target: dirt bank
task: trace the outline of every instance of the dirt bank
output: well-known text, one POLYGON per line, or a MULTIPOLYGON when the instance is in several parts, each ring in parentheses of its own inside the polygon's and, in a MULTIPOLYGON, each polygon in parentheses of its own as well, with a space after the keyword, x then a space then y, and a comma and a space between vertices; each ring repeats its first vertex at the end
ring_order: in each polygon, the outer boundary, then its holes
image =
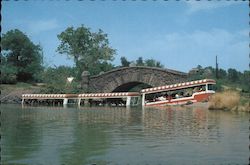
POLYGON ((22 94, 32 93, 36 93, 40 91, 40 87, 34 86, 30 84, 21 83, 19 84, 11 85, 1 84, 0 87, 1 92, 0 97, 0 101, 1 103, 16 104, 21 104, 22 94))

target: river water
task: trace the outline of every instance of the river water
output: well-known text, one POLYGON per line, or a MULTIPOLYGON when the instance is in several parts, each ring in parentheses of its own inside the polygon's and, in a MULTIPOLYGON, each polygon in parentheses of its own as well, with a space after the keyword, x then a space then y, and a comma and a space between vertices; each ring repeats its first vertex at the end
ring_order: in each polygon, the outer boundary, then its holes
POLYGON ((204 164, 248 164, 249 154, 249 113, 237 113, 221 111, 210 111, 205 108, 199 107, 163 107, 159 109, 153 108, 143 108, 99 107, 83 107, 79 108, 73 107, 68 108, 58 107, 22 107, 18 105, 0 105, 1 113, 1 164, 62 165, 71 165, 89 164, 104 165, 108 164, 113 165, 154 164, 158 165, 173 164, 197 165, 204 164))

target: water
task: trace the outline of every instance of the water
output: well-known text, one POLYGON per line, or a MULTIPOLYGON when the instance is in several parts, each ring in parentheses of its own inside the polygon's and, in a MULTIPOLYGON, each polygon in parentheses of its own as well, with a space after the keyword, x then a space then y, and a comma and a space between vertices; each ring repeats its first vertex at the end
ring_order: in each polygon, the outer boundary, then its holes
POLYGON ((248 164, 249 152, 249 113, 236 113, 220 111, 210 111, 205 108, 197 107, 188 108, 178 107, 166 107, 158 109, 148 108, 144 109, 140 108, 111 108, 103 107, 89 108, 37 107, 27 107, 23 108, 18 105, 0 105, 1 113, 1 132, 2 136, 1 143, 1 164, 62 165, 66 165, 71 164, 75 165, 86 164, 109 165, 158 164, 186 164, 194 165, 207 164, 248 164))

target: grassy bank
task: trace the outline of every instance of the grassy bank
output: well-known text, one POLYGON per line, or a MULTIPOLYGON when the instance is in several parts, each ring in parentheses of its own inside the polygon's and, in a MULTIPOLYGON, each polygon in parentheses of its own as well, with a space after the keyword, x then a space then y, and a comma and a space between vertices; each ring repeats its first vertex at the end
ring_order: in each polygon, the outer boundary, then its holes
POLYGON ((226 91, 218 92, 212 96, 209 102, 209 109, 212 110, 226 110, 237 111, 241 111, 250 112, 250 107, 249 94, 243 94, 238 91, 234 90, 224 90, 226 91))

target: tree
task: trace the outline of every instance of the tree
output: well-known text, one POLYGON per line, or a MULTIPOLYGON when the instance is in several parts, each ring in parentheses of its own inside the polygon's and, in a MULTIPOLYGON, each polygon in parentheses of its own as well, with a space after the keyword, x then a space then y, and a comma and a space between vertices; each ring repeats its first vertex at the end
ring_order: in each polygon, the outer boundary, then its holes
POLYGON ((108 71, 113 69, 114 67, 114 65, 108 62, 104 61, 105 62, 98 62, 94 65, 96 65, 96 67, 92 67, 90 73, 92 75, 99 74, 97 73, 101 74, 100 73, 108 71))
POLYGON ((228 71, 228 79, 233 82, 236 82, 238 79, 238 73, 236 69, 229 68, 228 71))
POLYGON ((122 66, 123 67, 129 67, 129 66, 131 62, 130 62, 125 58, 127 57, 122 57, 120 58, 122 66))
POLYGON ((136 61, 136 66, 144 66, 143 58, 141 57, 139 57, 136 61))
POLYGON ((215 72, 216 69, 210 66, 206 67, 202 70, 204 70, 203 75, 204 78, 215 78, 216 76, 215 77, 216 72, 215 74, 216 70, 215 72))
POLYGON ((250 71, 244 71, 242 75, 242 79, 243 83, 245 83, 249 85, 250 79, 250 71))
POLYGON ((1 52, 6 59, 6 61, 7 65, 13 68, 16 68, 17 70, 16 76, 18 81, 32 81, 35 79, 35 75, 41 71, 42 71, 43 67, 42 68, 43 59, 42 50, 40 46, 41 45, 35 45, 24 33, 17 29, 13 30, 11 30, 2 36, 2 40, 1 44, 2 48, 1 52))
POLYGON ((164 65, 160 63, 160 62, 153 59, 149 59, 145 60, 145 65, 149 67, 153 67, 164 68, 164 65))
POLYGON ((153 67, 164 68, 164 65, 160 63, 160 62, 153 59, 147 59, 144 61, 142 57, 140 57, 135 61, 137 62, 131 61, 129 61, 125 58, 127 57, 121 57, 121 61, 122 67, 127 67, 132 65, 137 66, 144 66, 153 67))
POLYGON ((67 82, 67 78, 70 77, 74 77, 76 76, 75 72, 75 68, 73 68, 66 66, 60 66, 55 68, 49 67, 45 69, 42 75, 42 78, 43 82, 47 84, 45 88, 40 91, 42 93, 77 93, 78 91, 77 83, 78 85, 79 83, 74 79, 70 84, 67 82))
POLYGON ((7 63, 7 61, 6 57, 3 57, 2 55, 1 60, 0 70, 1 70, 0 82, 4 84, 12 84, 16 83, 17 79, 16 74, 17 76, 17 68, 7 63))
POLYGON ((104 31, 100 30, 100 28, 98 32, 91 32, 89 28, 85 28, 83 25, 75 29, 72 27, 67 28, 67 29, 58 35, 58 39, 60 40, 60 44, 57 49, 57 51, 61 54, 66 54, 70 57, 74 59, 75 64, 78 70, 78 78, 81 74, 81 72, 85 70, 90 72, 92 75, 97 74, 95 68, 99 67, 99 65, 105 65, 107 64, 114 59, 114 55, 116 54, 116 51, 109 46, 109 42, 107 36, 108 35, 102 32, 104 31))
POLYGON ((198 70, 202 70, 203 69, 201 65, 198 65, 197 68, 198 70))
POLYGON ((227 73, 226 70, 223 69, 219 69, 218 72, 218 77, 224 79, 227 77, 227 73))
POLYGON ((243 90, 247 92, 250 92, 250 83, 249 85, 250 79, 250 71, 244 71, 241 78, 241 82, 243 85, 243 90))

